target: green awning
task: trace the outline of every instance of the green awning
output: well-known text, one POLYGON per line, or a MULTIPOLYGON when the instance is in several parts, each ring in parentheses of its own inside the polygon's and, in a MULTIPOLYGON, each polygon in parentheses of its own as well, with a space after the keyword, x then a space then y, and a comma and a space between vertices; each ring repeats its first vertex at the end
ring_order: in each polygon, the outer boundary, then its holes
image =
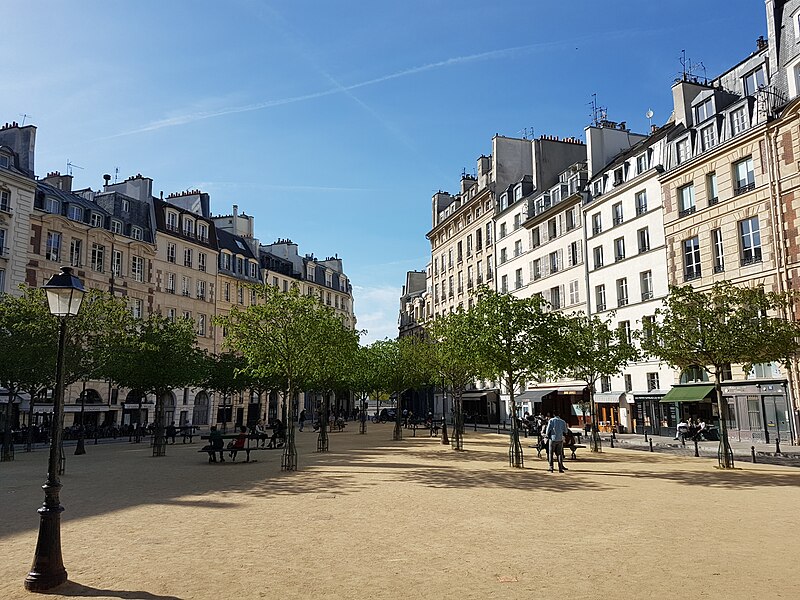
POLYGON ((709 395, 714 392, 714 385, 696 385, 694 386, 682 386, 674 387, 659 401, 663 403, 686 402, 701 402, 707 400, 709 395))

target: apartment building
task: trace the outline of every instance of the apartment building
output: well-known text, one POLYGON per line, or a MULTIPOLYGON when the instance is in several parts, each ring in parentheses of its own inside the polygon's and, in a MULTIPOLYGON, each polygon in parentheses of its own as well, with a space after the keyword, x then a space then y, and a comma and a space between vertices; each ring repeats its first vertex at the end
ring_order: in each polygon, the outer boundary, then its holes
MULTIPOLYGON (((663 173, 668 135, 675 126, 672 122, 654 130, 650 136, 635 135, 607 121, 585 129, 590 156, 599 149, 622 149, 606 165, 595 155, 595 171, 589 183, 591 193, 583 209, 586 225, 589 312, 605 319, 610 318, 613 326, 622 329, 631 344, 633 330, 644 328, 668 293, 667 265, 659 174, 663 173)), ((617 430, 619 426, 640 433, 655 420, 655 409, 675 379, 673 369, 655 359, 647 357, 628 365, 620 375, 602 378, 595 391, 599 428, 604 431, 617 430)))
POLYGON ((29 217, 32 211, 36 187, 33 162, 36 128, 32 126, 21 127, 16 123, 6 124, 0 130, 0 293, 16 293, 18 286, 25 282, 26 275, 27 253, 23 250, 27 247, 30 234, 30 224, 29 217))
POLYGON ((426 318, 426 305, 428 281, 428 275, 426 271, 407 271, 406 280, 402 288, 402 294, 400 300, 400 310, 398 322, 399 332, 399 337, 423 334, 423 324, 426 318))

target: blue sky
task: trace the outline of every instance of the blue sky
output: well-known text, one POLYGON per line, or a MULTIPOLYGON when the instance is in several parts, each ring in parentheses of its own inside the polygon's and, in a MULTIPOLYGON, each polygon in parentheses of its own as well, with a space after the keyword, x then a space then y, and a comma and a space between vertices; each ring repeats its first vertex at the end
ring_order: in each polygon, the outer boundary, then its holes
POLYGON ((23 119, 38 126, 36 172, 65 171, 67 159, 76 165, 74 186, 99 188, 104 173, 119 171, 121 180, 138 172, 154 179, 156 193, 198 188, 211 194, 214 213, 229 212, 233 203, 256 218, 256 234, 264 244, 286 236, 317 257, 338 253, 353 284, 359 328, 367 329, 366 341, 395 335, 400 290, 406 270, 423 269, 429 256, 430 198, 439 189, 456 192, 463 168, 473 173, 477 156, 490 153, 493 134, 581 136, 590 119, 592 93, 614 121, 626 121, 635 132, 648 130, 647 109, 654 110, 653 123, 665 123, 671 112, 671 83, 680 71, 681 50, 713 78, 755 50, 755 39, 766 32, 763 0, 564 1, 376 0, 82 1, 78 2, 5 1, 0 46, 0 122, 23 119))

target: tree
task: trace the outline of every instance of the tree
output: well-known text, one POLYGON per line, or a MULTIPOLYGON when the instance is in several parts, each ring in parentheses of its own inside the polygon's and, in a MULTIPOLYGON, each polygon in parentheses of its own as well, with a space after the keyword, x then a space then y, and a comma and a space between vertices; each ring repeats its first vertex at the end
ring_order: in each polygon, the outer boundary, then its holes
POLYGON ((560 355, 564 362, 560 368, 563 373, 587 384, 589 392, 589 406, 592 423, 591 451, 598 452, 602 449, 597 423, 597 414, 594 396, 596 383, 601 377, 619 374, 626 364, 637 359, 639 353, 626 337, 624 330, 617 328, 612 328, 610 319, 604 320, 596 315, 590 316, 579 314, 563 317, 562 337, 563 349, 560 355))
POLYGON ((378 369, 376 363, 375 353, 371 344, 367 346, 360 346, 350 355, 346 370, 347 384, 349 388, 356 396, 359 401, 360 417, 359 434, 366 434, 368 417, 367 410, 367 400, 370 394, 381 388, 377 378, 378 369))
POLYGON ((119 341, 114 356, 108 357, 103 370, 105 375, 122 386, 154 394, 156 401, 155 407, 153 456, 164 456, 166 449, 163 417, 164 399, 172 388, 187 387, 202 382, 203 374, 202 354, 197 347, 194 323, 191 319, 172 320, 153 312, 146 319, 132 321, 127 331, 119 333, 119 341))
MULTIPOLYGON (((3 417, 3 439, 0 460, 10 460, 12 443, 11 430, 12 406, 20 391, 27 391, 30 396, 31 416, 35 397, 40 389, 54 386, 58 334, 58 322, 50 313, 44 293, 41 289, 22 287, 20 296, 0 295, 0 384, 7 389, 8 399, 3 417)), ((29 420, 29 429, 32 424, 29 420)))
POLYGON ((518 419, 515 392, 523 380, 539 380, 554 370, 554 361, 560 354, 560 315, 546 310, 547 304, 539 295, 524 299, 518 298, 482 287, 477 292, 478 301, 470 311, 474 330, 474 341, 479 373, 481 377, 502 382, 509 394, 512 423, 509 450, 509 464, 513 467, 523 468, 523 452, 519 437, 518 419))
POLYGON ((453 396, 454 428, 452 439, 452 447, 456 450, 463 450, 463 431, 464 427, 462 397, 469 385, 473 383, 479 372, 474 340, 476 331, 476 327, 470 314, 460 309, 456 312, 438 317, 426 325, 429 363, 437 378, 449 387, 453 396))
POLYGON ((735 286, 727 282, 718 282, 707 292, 698 291, 691 286, 671 287, 663 307, 656 310, 656 319, 638 334, 643 350, 680 370, 695 366, 703 369, 713 377, 720 423, 719 467, 733 468, 734 462, 728 436, 727 423, 728 406, 722 395, 721 380, 730 363, 742 364, 747 372, 753 364, 777 361, 788 364, 800 348, 800 325, 784 317, 792 299, 789 295, 765 291, 764 286, 750 287, 735 286))
POLYGON ((245 363, 244 359, 232 352, 225 352, 217 354, 204 354, 202 361, 204 368, 200 387, 219 393, 222 400, 221 405, 223 409, 223 431, 225 431, 229 420, 225 400, 231 399, 234 395, 251 387, 251 382, 244 371, 245 363))
POLYGON ((215 318, 215 323, 225 328, 228 334, 225 341, 226 347, 241 354, 246 361, 244 368, 249 375, 259 380, 280 381, 284 392, 283 409, 286 416, 286 442, 282 459, 282 470, 297 470, 297 453, 294 437, 294 414, 296 410, 296 393, 310 382, 317 363, 315 354, 319 349, 315 327, 322 308, 317 300, 308 296, 302 296, 296 288, 284 293, 271 286, 256 286, 263 301, 241 310, 235 306, 227 316, 215 318))

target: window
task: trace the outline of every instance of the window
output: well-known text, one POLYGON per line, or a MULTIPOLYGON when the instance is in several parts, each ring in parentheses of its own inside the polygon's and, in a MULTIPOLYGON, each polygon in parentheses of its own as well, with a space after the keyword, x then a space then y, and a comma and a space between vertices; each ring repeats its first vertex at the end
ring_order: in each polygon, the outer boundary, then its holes
POLYGON ((197 319, 198 335, 202 337, 206 335, 206 314, 198 314, 197 319))
POLYGON ((687 281, 701 277, 700 249, 699 244, 699 238, 695 236, 684 241, 684 247, 683 251, 684 257, 684 279, 687 281))
POLYGON ((650 391, 659 389, 659 375, 656 371, 652 373, 647 373, 646 379, 647 381, 647 390, 650 391))
POLYGON ((83 208, 79 206, 70 204, 68 205, 67 214, 68 218, 75 221, 83 221, 83 208))
POLYGON ((566 230, 569 231, 573 230, 577 225, 576 213, 576 209, 574 208, 569 210, 565 214, 566 226, 566 230))
POLYGON ((678 189, 679 205, 679 217, 683 217, 695 212, 696 208, 694 194, 693 184, 689 184, 678 189))
POLYGON ((258 279, 258 264, 254 262, 250 262, 249 264, 250 270, 249 276, 254 279, 258 279))
POLYGON ((721 230, 719 228, 712 230, 711 234, 713 247, 714 274, 724 272, 723 242, 721 230))
POLYGON ((143 257, 135 256, 131 260, 131 274, 135 281, 140 282, 144 282, 144 261, 143 257))
POLYGON ((112 220, 111 223, 111 232, 117 234, 121 234, 122 232, 122 222, 121 222, 117 220, 112 220))
POLYGON ((5 256, 8 250, 6 247, 7 229, 0 229, 0 256, 5 256))
POLYGON ((176 263, 176 245, 172 243, 167 243, 167 261, 171 263, 176 263))
POLYGON ((201 300, 206 300, 206 281, 202 280, 197 280, 197 298, 201 300))
POLYGON ((191 248, 185 248, 184 251, 184 266, 188 267, 192 267, 193 257, 193 253, 191 248))
POLYGON ((653 289, 652 272, 649 270, 640 273, 640 280, 641 296, 643 301, 647 300, 652 299, 654 294, 653 289))
POLYGON ((748 74, 743 79, 744 91, 746 96, 753 96, 758 90, 766 85, 766 74, 763 66, 760 67, 748 74))
POLYGON ((542 276, 542 264, 541 259, 535 259, 531 264, 531 278, 534 280, 539 280, 542 276))
POLYGON ((627 392, 631 392, 632 390, 632 378, 630 374, 625 374, 624 377, 624 381, 625 391, 627 392))
POLYGON ((10 192, 7 190, 0 190, 0 211, 9 212, 11 211, 10 200, 10 192))
POLYGON ((622 261, 625 257, 625 250, 624 237, 614 239, 615 262, 622 261))
POLYGON ((617 186, 622 184, 624 180, 624 175, 623 168, 619 167, 614 170, 613 174, 613 178, 614 186, 617 186))
POLYGON ((4 292, 5 290, 5 271, 4 269, 0 269, 0 292, 4 292))
POLYGON ((241 257, 237 256, 236 259, 236 264, 237 268, 236 272, 239 274, 243 274, 245 273, 244 266, 244 259, 241 257))
POLYGON ((244 290, 241 286, 237 286, 237 296, 238 302, 241 306, 242 305, 244 304, 244 290))
POLYGON ((183 234, 189 237, 194 237, 195 221, 184 217, 183 222, 183 234))
POLYGON ((133 298, 135 299, 131 299, 131 310, 133 317, 138 319, 142 318, 143 314, 142 315, 143 309, 143 301, 140 299, 133 298))
POLYGON ((600 381, 601 393, 607 393, 611 391, 611 385, 609 376, 601 376, 600 381))
POLYGON ((601 195, 603 192, 603 182, 602 180, 598 180, 592 183, 592 192, 593 196, 597 197, 601 195))
POLYGON ((554 287, 550 289, 550 303, 552 309, 560 309, 562 306, 561 296, 561 292, 560 287, 554 287))
POLYGON ((715 125, 710 125, 705 127, 700 131, 701 145, 702 150, 706 151, 712 148, 716 145, 716 136, 715 125))
POLYGON ((569 302, 571 306, 580 302, 579 284, 579 280, 574 280, 569 283, 569 302))
POLYGON ((198 252, 198 269, 204 273, 207 269, 207 257, 206 253, 198 252))
POLYGON ((487 280, 492 280, 493 278, 493 269, 492 256, 490 255, 488 256, 487 257, 486 265, 487 275, 487 280))
POLYGON ((514 230, 518 230, 520 228, 521 224, 521 216, 520 214, 516 214, 515 216, 514 214, 514 230))
POLYGON ((515 288, 518 289, 522 287, 523 285, 523 279, 522 270, 521 268, 516 270, 515 275, 515 288))
POLYGON ((650 339, 653 333, 653 328, 655 324, 655 317, 650 315, 646 315, 642 317, 642 335, 645 340, 650 339))
POLYGON ((51 197, 47 197, 45 201, 45 209, 47 213, 54 214, 60 214, 61 210, 60 202, 56 199, 51 197))
POLYGON ((522 242, 521 240, 517 240, 516 242, 515 240, 514 251, 514 256, 517 257, 521 255, 522 253, 522 242))
POLYGON ((182 316, 183 319, 187 320, 191 320, 191 311, 183 311, 182 316))
POLYGON ((688 138, 680 139, 676 144, 676 155, 678 164, 682 164, 690 158, 690 143, 688 138))
POLYGON ((474 286, 473 271, 473 267, 468 265, 467 270, 467 288, 471 290, 474 286))
POLYGON ((2 154, 0 156, 0 167, 7 168, 8 168, 11 163, 10 158, 8 155, 2 154))
POLYGON ((103 227, 103 216, 97 213, 93 212, 90 217, 90 225, 93 227, 103 227))
POLYGON ((739 222, 739 227, 742 253, 741 264, 744 266, 762 261, 762 254, 760 242, 760 233, 758 217, 753 217, 739 222))
POLYGON ((508 276, 504 274, 501 278, 501 292, 503 293, 507 293, 508 291, 508 276))
POLYGON ((603 266, 603 246, 598 246, 593 249, 594 264, 594 268, 597 269, 603 266))
POLYGON ((475 248, 476 252, 480 252, 482 249, 482 230, 478 228, 475 232, 475 248))
POLYGON ((568 248, 568 258, 569 266, 574 266, 580 264, 582 261, 581 250, 581 246, 579 241, 571 242, 568 248))
POLYGON ((482 261, 478 261, 476 267, 476 272, 477 284, 479 285, 483 283, 483 265, 482 261))
POLYGON ((742 107, 735 110, 731 113, 731 130, 733 135, 736 135, 744 131, 747 127, 747 116, 745 107, 742 107))
POLYGON ((122 212, 129 212, 130 207, 129 202, 127 199, 122 199, 121 204, 121 208, 122 212))
POLYGON ((734 175, 735 183, 734 194, 738 195, 754 189, 755 185, 752 156, 747 158, 734 164, 734 175))
POLYGON ((625 320, 619 322, 618 326, 620 333, 627 344, 632 344, 632 335, 631 324, 629 320, 625 320))
POLYGON ((698 124, 713 116, 714 113, 713 108, 713 98, 709 97, 704 101, 696 106, 694 109, 695 115, 695 123, 698 124))
POLYGON ((449 248, 447 253, 448 257, 448 268, 451 269, 453 268, 453 249, 449 248))
POLYGON ((131 237, 135 240, 139 240, 139 241, 143 240, 143 229, 137 226, 132 226, 131 231, 131 237))
POLYGON ((91 268, 96 271, 103 272, 104 268, 104 253, 105 247, 96 243, 93 243, 91 253, 91 268))
POLYGON ((457 274, 457 288, 458 294, 462 294, 464 290, 463 289, 463 273, 464 272, 460 271, 457 274))
POLYGON ((167 273, 167 279, 166 290, 168 293, 175 294, 175 273, 167 273))
POLYGON ((123 256, 122 251, 114 250, 112 254, 111 268, 113 277, 122 277, 122 268, 123 256))
POLYGON ((540 231, 538 226, 533 228, 531 232, 531 248, 535 248, 539 247, 541 243, 540 236, 540 231))
POLYGON ((557 222, 555 218, 549 220, 547 224, 548 232, 548 239, 554 239, 557 235, 557 222))
POLYGON ((505 237, 507 232, 506 225, 505 223, 501 223, 500 226, 499 232, 498 239, 501 239, 505 237))
POLYGON ((70 245, 70 265, 74 267, 78 267, 82 266, 82 240, 72 238, 70 245))
MULTIPOLYGON (((223 291, 224 289, 224 297, 225 301, 230 302, 230 283, 225 281, 223 291)), ((286 281, 284 281, 284 284, 286 284, 286 281)), ((286 288, 286 285, 283 286, 286 288)), ((283 290, 286 291, 286 289, 283 290)))
POLYGON ((772 361, 767 363, 759 363, 753 364, 750 374, 751 377, 758 378, 771 378, 780 376, 781 375, 775 371, 772 361))
POLYGON ((637 231, 638 250, 640 254, 641 253, 646 252, 650 250, 649 230, 648 226, 637 231))
POLYGON ((623 215, 623 211, 622 204, 621 202, 613 205, 612 209, 613 221, 613 225, 617 225, 622 224, 624 220, 623 215))
POLYGON ((637 174, 641 174, 647 170, 647 165, 648 163, 646 154, 642 154, 636 158, 637 170, 637 174))
POLYGON ((598 234, 602 232, 602 224, 601 213, 598 212, 592 215, 592 231, 594 235, 598 234))
POLYGON ((717 179, 715 171, 706 176, 706 189, 708 200, 709 207, 715 205, 719 202, 718 195, 717 179))
POLYGON ((516 201, 522 198, 522 187, 523 186, 519 185, 515 188, 514 193, 514 200, 516 201))
POLYGON ((500 252, 500 263, 503 264, 507 261, 507 252, 506 248, 502 248, 500 252))
POLYGON ((747 401, 748 417, 751 430, 757 431, 762 430, 762 425, 760 399, 758 395, 747 395, 747 401))
POLYGON ((454 293, 454 281, 453 276, 449 276, 448 279, 448 296, 453 299, 454 293))
POLYGON ((635 194, 636 215, 644 214, 647 210, 647 198, 646 191, 642 191, 635 194))
POLYGON ((221 261, 221 266, 224 270, 231 271, 231 266, 232 256, 227 253, 220 253, 221 261))
POLYGON ((190 279, 184 276, 183 278, 182 276, 182 295, 186 297, 190 297, 190 279))
POLYGON ((628 295, 628 291, 627 278, 621 278, 616 281, 617 299, 617 303, 618 307, 621 307, 627 305, 629 300, 628 295))
POLYGON ((169 210, 167 213, 167 220, 166 227, 168 230, 177 231, 178 229, 178 214, 169 210))
POLYGON ((202 241, 208 241, 208 225, 204 223, 197 223, 197 237, 202 241))
POLYGON ((605 285, 602 284, 595 287, 596 311, 604 311, 606 308, 606 296, 605 285))
POLYGON ((486 244, 487 246, 492 244, 492 223, 490 222, 486 224, 486 244))
POLYGON ((560 269, 560 265, 561 261, 559 259, 559 252, 557 251, 549 254, 549 273, 557 273, 560 269))
POLYGON ((46 252, 45 256, 47 260, 56 261, 57 263, 60 259, 60 252, 61 234, 58 232, 48 232, 46 244, 46 252))

